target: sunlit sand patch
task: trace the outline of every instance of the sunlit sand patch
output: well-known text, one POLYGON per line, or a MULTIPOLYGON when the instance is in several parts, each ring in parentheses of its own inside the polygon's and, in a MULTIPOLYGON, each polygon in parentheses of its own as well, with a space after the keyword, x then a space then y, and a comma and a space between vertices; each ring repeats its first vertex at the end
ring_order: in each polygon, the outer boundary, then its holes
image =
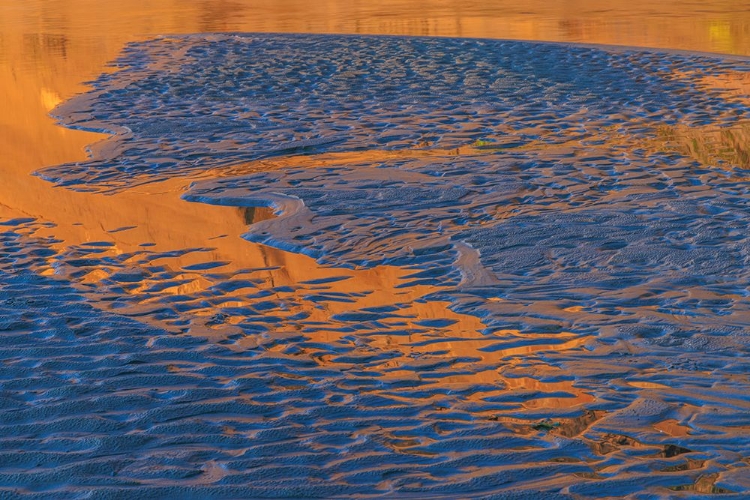
POLYGON ((510 334, 509 339, 512 344, 527 344, 516 347, 500 347, 504 344, 498 344, 496 341, 485 347, 485 350, 494 353, 499 359, 504 359, 537 353, 543 351, 564 351, 581 347, 591 341, 591 337, 584 335, 577 335, 569 333, 564 333, 553 335, 531 334, 505 330, 505 334, 510 334), (549 342, 550 338, 555 338, 556 343, 549 342), (540 338, 546 340, 538 343, 540 338))
POLYGON ((628 381, 627 384, 633 387, 644 389, 669 389, 669 386, 662 384, 654 382, 638 381, 628 381))
POLYGON ((584 306, 577 305, 579 306, 573 306, 567 307, 563 309, 564 311, 572 313, 576 313, 580 312, 584 310, 584 306))
POLYGON ((672 419, 670 419, 654 424, 653 427, 658 431, 674 437, 685 437, 691 434, 689 427, 682 424, 676 420, 672 419))
MULTIPOLYGON (((95 269, 85 275, 80 279, 82 284, 95 284, 100 282, 111 275, 111 271, 109 272, 103 269, 95 269)), ((54 275, 54 272, 50 273, 42 273, 42 275, 54 275)))

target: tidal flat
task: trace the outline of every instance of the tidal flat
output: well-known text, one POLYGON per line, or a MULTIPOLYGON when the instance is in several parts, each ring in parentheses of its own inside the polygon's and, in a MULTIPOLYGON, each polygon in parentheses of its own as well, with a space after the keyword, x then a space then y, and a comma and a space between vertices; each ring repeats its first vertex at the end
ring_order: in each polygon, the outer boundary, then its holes
POLYGON ((65 137, 51 143, 87 145, 86 154, 13 160, 0 201, 0 493, 21 498, 333 498, 338 497, 461 498, 746 497, 750 488, 750 314, 749 220, 750 59, 745 55, 604 44, 607 40, 534 41, 405 34, 252 33, 225 28, 212 33, 167 33, 131 41, 75 96, 42 91, 40 101, 65 137))

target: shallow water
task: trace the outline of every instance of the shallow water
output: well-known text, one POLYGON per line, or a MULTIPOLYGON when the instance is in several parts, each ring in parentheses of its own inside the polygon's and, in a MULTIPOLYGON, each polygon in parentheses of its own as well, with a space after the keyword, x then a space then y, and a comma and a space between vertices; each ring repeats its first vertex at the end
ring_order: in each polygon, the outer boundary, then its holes
MULTIPOLYGON (((91 161, 50 150, 6 166, 0 256, 3 350, 0 486, 8 494, 47 497, 162 495, 173 497, 485 496, 546 498, 712 494, 741 497, 748 491, 748 270, 747 213, 748 59, 682 53, 461 39, 276 35, 193 35, 161 37, 129 45, 117 63, 120 69, 100 76, 88 92, 53 109, 66 126, 118 134, 94 146, 91 161)), ((238 3, 222 25, 206 24, 192 30, 193 8, 165 9, 158 25, 168 31, 235 30, 250 18, 238 3)), ((262 19, 283 31, 303 19, 276 12, 262 19)), ((98 136, 59 127, 73 147, 98 136)), ((49 109, 61 103, 61 95, 48 90, 39 101, 49 109)), ((5 134, 13 152, 25 143, 5 134)), ((40 20, 57 27, 64 17, 40 20)), ((418 14, 403 7, 401 20, 418 14)), ((42 74, 9 66, 22 75, 42 74)), ((429 13, 451 11, 446 3, 429 13)))

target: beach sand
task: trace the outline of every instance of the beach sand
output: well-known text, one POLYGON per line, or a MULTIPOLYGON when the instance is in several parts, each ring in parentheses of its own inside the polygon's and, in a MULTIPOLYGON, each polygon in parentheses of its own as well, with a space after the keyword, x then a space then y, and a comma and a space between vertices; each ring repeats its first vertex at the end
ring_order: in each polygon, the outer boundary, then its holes
POLYGON ((2 338, 0 491, 11 497, 333 497, 337 496, 554 498, 712 494, 742 498, 750 488, 748 477, 748 303, 747 179, 749 15, 730 2, 691 6, 578 2, 562 7, 439 2, 336 3, 214 3, 136 2, 125 7, 70 1, 57 5, 0 3, 3 171, 0 192, 0 331, 2 338), (736 58, 676 52, 446 39, 361 37, 362 34, 502 38, 650 47, 730 54, 736 58), (290 36, 170 35, 209 32, 350 33, 352 37, 290 36), (306 65, 312 57, 326 72, 316 75, 306 65))

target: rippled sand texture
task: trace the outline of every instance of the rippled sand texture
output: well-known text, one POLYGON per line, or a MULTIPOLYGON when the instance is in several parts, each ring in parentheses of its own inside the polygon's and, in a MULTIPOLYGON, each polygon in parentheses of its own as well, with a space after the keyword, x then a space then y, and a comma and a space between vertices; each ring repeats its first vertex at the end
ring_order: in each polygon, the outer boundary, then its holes
MULTIPOLYGON (((38 175, 74 190, 138 200, 133 185, 177 196, 174 183, 193 181, 183 205, 213 210, 221 242, 244 230, 246 254, 222 261, 210 245, 168 252, 148 245, 126 251, 104 240, 65 245, 44 220, 8 219, 0 239, 3 349, 0 487, 32 496, 131 495, 258 496, 483 496, 545 498, 676 495, 683 491, 741 497, 749 488, 748 324, 747 98, 742 87, 750 68, 746 59, 482 40, 272 35, 173 36, 131 45, 118 62, 122 70, 99 77, 92 90, 54 111, 68 127, 115 131, 115 137, 94 147, 91 161, 44 169, 38 175), (308 278, 297 279, 284 267, 285 251, 310 256, 308 278)), ((119 226, 113 234, 138 230, 119 226)))

